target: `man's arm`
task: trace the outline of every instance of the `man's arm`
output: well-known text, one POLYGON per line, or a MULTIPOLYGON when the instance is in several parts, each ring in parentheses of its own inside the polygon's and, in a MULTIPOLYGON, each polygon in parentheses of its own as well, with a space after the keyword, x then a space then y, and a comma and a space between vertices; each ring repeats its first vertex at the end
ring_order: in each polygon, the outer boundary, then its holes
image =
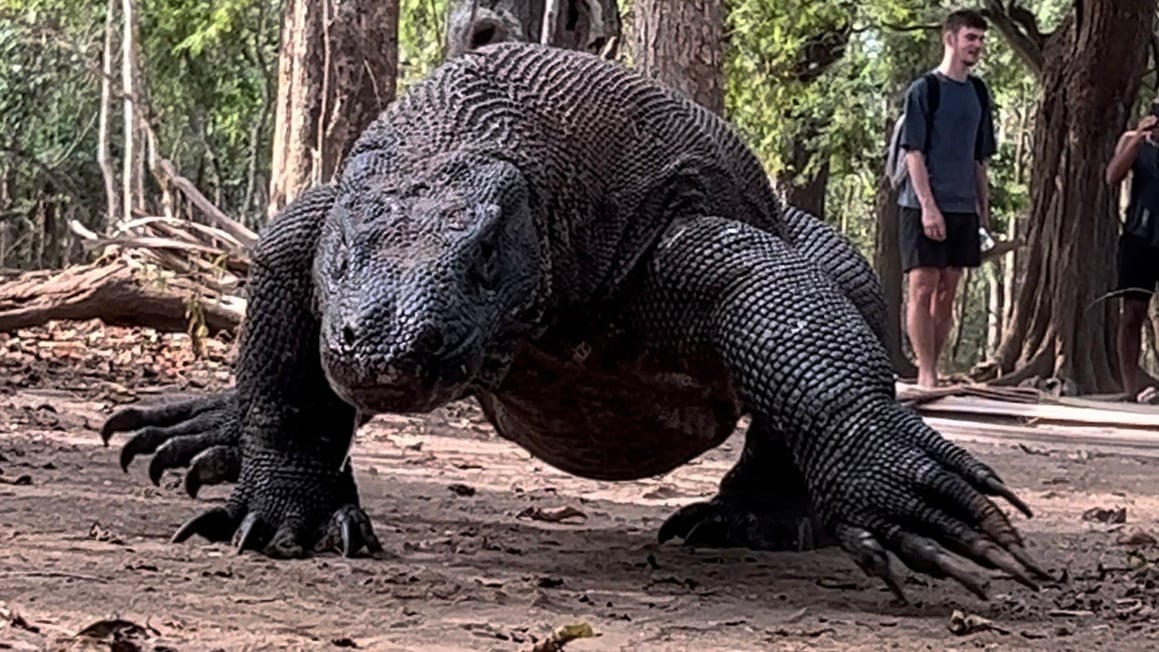
POLYGON ((900 144, 906 150, 905 163, 913 189, 924 212, 937 209, 931 189, 924 151, 928 149, 926 145, 929 137, 926 127, 926 116, 929 106, 925 80, 920 78, 907 91, 905 103, 905 115, 900 144))
POLYGON ((1122 134, 1116 146, 1115 153, 1105 170, 1105 180, 1107 184, 1114 186, 1121 183, 1130 169, 1138 153, 1139 147, 1145 138, 1147 131, 1141 130, 1128 131, 1122 134))
POLYGON ((929 182, 928 171, 923 152, 919 150, 908 150, 906 154, 906 163, 909 176, 916 195, 923 210, 931 210, 937 208, 929 182))
POLYGON ((988 164, 986 160, 976 161, 976 173, 977 205, 980 226, 989 230, 990 226, 989 183, 988 164))
POLYGON ((976 171, 975 176, 977 203, 977 209, 980 226, 990 230, 989 173, 988 160, 997 153, 997 138, 994 120, 994 110, 990 100, 990 92, 985 83, 978 80, 980 92, 986 95, 984 103, 987 109, 982 116, 975 148, 976 171))

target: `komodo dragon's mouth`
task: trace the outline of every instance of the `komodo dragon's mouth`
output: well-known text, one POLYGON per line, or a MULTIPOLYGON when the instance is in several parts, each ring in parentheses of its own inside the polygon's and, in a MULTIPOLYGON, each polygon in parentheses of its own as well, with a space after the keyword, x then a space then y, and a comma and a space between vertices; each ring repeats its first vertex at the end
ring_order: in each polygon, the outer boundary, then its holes
POLYGON ((322 362, 331 385, 338 395, 361 410, 372 413, 428 412, 446 403, 461 398, 482 364, 482 356, 477 346, 477 338, 472 336, 435 358, 419 358, 412 356, 403 356, 396 360, 359 360, 328 351, 323 353, 322 362))

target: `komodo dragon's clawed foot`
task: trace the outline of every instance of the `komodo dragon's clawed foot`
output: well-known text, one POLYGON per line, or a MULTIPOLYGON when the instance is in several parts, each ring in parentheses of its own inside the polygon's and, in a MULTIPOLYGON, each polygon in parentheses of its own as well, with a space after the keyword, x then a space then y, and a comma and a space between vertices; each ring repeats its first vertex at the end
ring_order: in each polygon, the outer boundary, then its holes
POLYGON ((172 542, 179 543, 197 535, 214 542, 230 541, 239 554, 247 550, 257 551, 273 558, 299 558, 314 553, 336 552, 351 558, 365 548, 372 556, 381 555, 383 548, 373 529, 369 518, 359 505, 357 490, 348 464, 340 471, 331 472, 275 454, 259 454, 244 461, 240 479, 225 506, 208 510, 186 521, 172 537, 172 542))
POLYGON ((130 406, 118 410, 102 425, 101 436, 106 446, 116 432, 133 432, 120 452, 120 465, 125 472, 137 455, 153 455, 148 470, 151 480, 156 486, 167 469, 188 467, 184 481, 186 492, 195 498, 203 485, 237 482, 240 471, 240 422, 234 389, 215 394, 169 402, 153 406, 130 406))
POLYGON ((765 497, 723 492, 711 500, 687 505, 674 512, 659 529, 658 539, 662 543, 679 536, 687 546, 718 548, 743 548, 772 551, 802 551, 835 545, 837 540, 825 532, 807 498, 785 499, 775 496, 765 497))
POLYGON ((835 545, 838 541, 824 527, 809 495, 806 479, 796 467, 783 435, 763 419, 756 419, 746 433, 745 446, 737 463, 722 479, 717 495, 709 501, 686 505, 670 516, 659 530, 658 537, 661 543, 679 536, 687 546, 778 551, 803 551, 835 545))

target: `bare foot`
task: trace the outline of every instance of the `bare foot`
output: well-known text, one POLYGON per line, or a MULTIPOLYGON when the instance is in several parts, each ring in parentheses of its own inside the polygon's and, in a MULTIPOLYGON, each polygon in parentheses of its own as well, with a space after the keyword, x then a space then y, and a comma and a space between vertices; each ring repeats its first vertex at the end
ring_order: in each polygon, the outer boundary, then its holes
POLYGON ((936 372, 931 374, 927 373, 919 372, 918 381, 917 386, 928 389, 935 389, 938 385, 938 381, 936 372))

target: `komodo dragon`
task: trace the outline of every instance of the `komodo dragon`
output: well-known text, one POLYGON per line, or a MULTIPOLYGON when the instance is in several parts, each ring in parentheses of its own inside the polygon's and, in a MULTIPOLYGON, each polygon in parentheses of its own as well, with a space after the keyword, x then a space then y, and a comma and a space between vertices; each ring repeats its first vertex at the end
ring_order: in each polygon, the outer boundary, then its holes
POLYGON ((280 558, 335 549, 346 555, 383 550, 359 501, 348 453, 355 429, 376 413, 423 413, 468 396, 477 399, 497 433, 562 471, 600 480, 635 480, 667 472, 725 441, 744 414, 751 417, 743 453, 712 501, 683 507, 659 531, 701 545, 797 550, 836 544, 904 600, 890 552, 915 571, 956 581, 985 598, 989 581, 972 565, 1004 570, 1029 588, 1046 576, 1007 517, 987 496, 1001 495, 1029 517, 1030 511, 989 468, 897 402, 882 333, 881 293, 866 262, 834 231, 806 213, 782 209, 759 163, 724 122, 665 86, 588 53, 506 42, 479 48, 445 63, 386 109, 356 143, 337 182, 306 191, 264 229, 253 256, 248 305, 232 390, 155 408, 127 407, 110 417, 101 434, 138 429, 122 451, 122 464, 154 450, 153 481, 168 467, 192 465, 186 478, 192 494, 204 482, 237 481, 227 504, 189 519, 172 538, 180 542, 195 534, 280 558))

